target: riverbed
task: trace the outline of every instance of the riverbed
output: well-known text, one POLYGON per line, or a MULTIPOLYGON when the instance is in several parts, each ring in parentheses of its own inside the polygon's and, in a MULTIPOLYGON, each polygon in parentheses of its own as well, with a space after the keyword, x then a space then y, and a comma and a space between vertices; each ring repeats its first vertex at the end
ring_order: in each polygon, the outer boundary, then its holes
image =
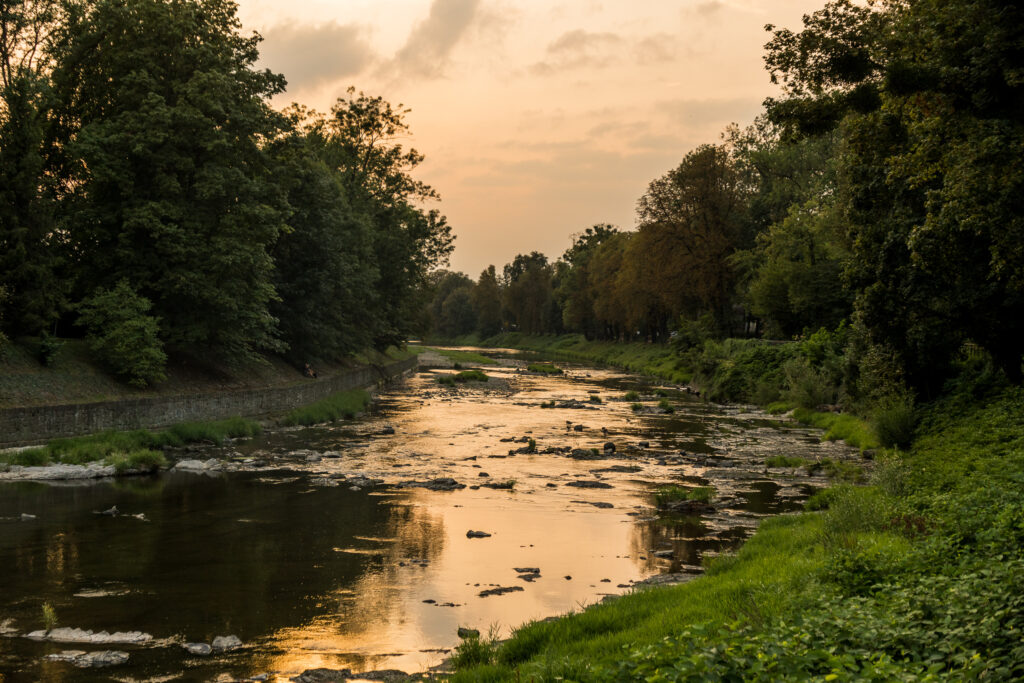
POLYGON ((559 615, 632 590, 655 577, 671 574, 676 581, 699 575, 704 558, 736 548, 765 516, 798 511, 808 495, 828 482, 801 469, 767 469, 766 456, 860 461, 859 453, 840 444, 820 442, 820 433, 747 407, 709 404, 681 389, 612 370, 560 363, 565 375, 534 375, 512 351, 486 351, 500 359, 499 366, 480 366, 492 381, 447 387, 436 381, 454 369, 424 370, 379 392, 372 412, 353 420, 309 428, 271 429, 254 439, 169 453, 172 459, 229 463, 190 471, 176 468, 156 476, 94 482, 0 483, 0 681, 123 680, 286 680, 312 668, 423 671, 442 662, 457 643, 460 626, 503 637, 522 622, 559 615), (653 493, 666 484, 715 487, 710 509, 698 514, 658 514, 653 493), (55 642, 27 635, 53 625, 69 629, 144 634, 150 638, 132 645, 55 642), (128 662, 106 669, 85 669, 46 657, 70 651, 117 650, 129 654, 128 662), (242 647, 199 655, 182 647, 236 636, 242 647), (44 621, 44 604, 52 609, 50 624, 44 621), (674 413, 657 407, 664 397, 674 413))

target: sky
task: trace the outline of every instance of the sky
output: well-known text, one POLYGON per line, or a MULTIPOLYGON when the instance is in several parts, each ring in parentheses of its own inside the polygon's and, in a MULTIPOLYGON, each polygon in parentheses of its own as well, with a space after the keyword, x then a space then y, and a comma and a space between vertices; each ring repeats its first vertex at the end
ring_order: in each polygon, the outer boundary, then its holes
POLYGON ((285 74, 290 86, 273 103, 282 107, 294 101, 325 112, 350 86, 412 109, 406 118, 412 134, 407 143, 427 157, 414 174, 441 194, 440 210, 447 216, 457 239, 449 267, 476 277, 489 263, 500 268, 520 253, 542 251, 554 260, 570 246, 574 235, 599 222, 634 229, 636 203, 650 182, 674 168, 697 145, 717 142, 728 123, 750 124, 773 89, 762 61, 766 24, 798 28, 802 14, 821 8, 823 0, 283 0, 238 0, 243 30, 263 35, 260 66, 285 74))

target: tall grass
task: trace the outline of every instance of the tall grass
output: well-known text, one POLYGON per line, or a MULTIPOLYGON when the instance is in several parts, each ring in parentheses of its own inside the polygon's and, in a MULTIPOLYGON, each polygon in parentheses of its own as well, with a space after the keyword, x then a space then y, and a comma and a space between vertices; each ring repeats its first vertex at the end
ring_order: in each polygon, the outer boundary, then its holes
POLYGON ((280 424, 287 426, 306 426, 330 422, 343 418, 351 419, 366 408, 371 402, 370 393, 364 390, 351 390, 337 393, 310 405, 293 410, 280 420, 280 424))

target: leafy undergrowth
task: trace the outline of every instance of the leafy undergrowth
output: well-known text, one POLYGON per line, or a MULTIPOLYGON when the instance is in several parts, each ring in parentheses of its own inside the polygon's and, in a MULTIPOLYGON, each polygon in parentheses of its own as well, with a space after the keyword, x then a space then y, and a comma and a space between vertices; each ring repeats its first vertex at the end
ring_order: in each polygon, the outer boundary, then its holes
POLYGON ((767 681, 832 680, 840 681, 1021 680, 1024 671, 1024 389, 1006 390, 981 402, 955 396, 921 409, 917 437, 908 451, 883 451, 868 486, 841 485, 816 496, 808 506, 820 511, 768 519, 738 553, 713 559, 705 576, 681 587, 643 590, 556 621, 525 624, 506 642, 477 642, 459 647, 473 652, 451 679, 457 681, 569 680, 582 681, 767 681))
POLYGON ((823 439, 832 441, 842 440, 849 444, 862 450, 875 449, 881 446, 870 424, 864 420, 848 413, 819 412, 803 408, 796 408, 793 412, 793 418, 804 424, 826 430, 823 439))
POLYGON ((180 447, 190 443, 205 442, 221 444, 228 438, 250 437, 259 433, 261 428, 258 422, 242 418, 233 418, 219 421, 182 423, 161 431, 138 430, 122 432, 108 431, 87 436, 57 439, 51 441, 42 447, 0 454, 0 464, 30 466, 39 466, 56 463, 81 465, 101 461, 114 466, 119 471, 158 468, 166 465, 166 460, 160 450, 171 447, 180 447))
POLYGON ((712 487, 694 487, 690 488, 673 485, 659 487, 655 493, 655 500, 657 505, 660 506, 673 502, 686 500, 703 502, 707 503, 715 496, 715 489, 712 487))
POLYGON ((364 390, 358 389, 336 393, 326 398, 309 405, 298 408, 281 418, 280 424, 286 426, 306 426, 331 422, 342 418, 351 419, 364 410, 371 402, 370 393, 364 390))

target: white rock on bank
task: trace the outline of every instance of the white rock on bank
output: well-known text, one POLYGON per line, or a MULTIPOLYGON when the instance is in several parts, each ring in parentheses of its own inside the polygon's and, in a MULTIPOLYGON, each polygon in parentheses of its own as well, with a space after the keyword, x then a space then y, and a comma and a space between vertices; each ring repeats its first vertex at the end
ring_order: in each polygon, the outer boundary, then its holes
POLYGON ((49 630, 40 630, 29 633, 24 637, 36 640, 43 640, 55 642, 105 644, 140 644, 149 642, 153 639, 152 635, 138 631, 109 633, 105 630, 98 633, 88 630, 62 627, 49 630))
POLYGON ((6 472, 0 472, 0 481, 32 481, 65 480, 83 480, 104 478, 116 476, 115 468, 101 463, 91 463, 87 465, 74 465, 58 464, 35 467, 13 466, 6 472))
POLYGON ((183 460, 178 462, 174 467, 174 469, 186 471, 193 471, 202 472, 217 471, 222 468, 222 462, 216 459, 212 458, 205 461, 194 459, 183 460))

